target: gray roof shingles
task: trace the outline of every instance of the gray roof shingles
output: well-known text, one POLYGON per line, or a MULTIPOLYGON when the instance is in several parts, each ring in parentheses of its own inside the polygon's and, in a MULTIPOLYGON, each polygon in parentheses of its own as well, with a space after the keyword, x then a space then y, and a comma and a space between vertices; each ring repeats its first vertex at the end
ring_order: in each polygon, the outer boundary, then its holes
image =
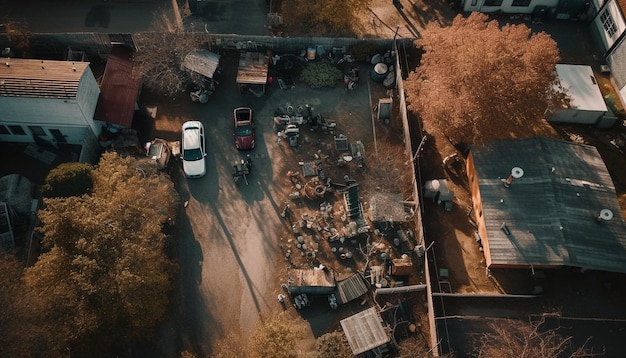
POLYGON ((499 141, 472 149, 487 231, 487 237, 492 265, 511 266, 539 265, 556 266, 564 265, 617 272, 626 272, 626 229, 611 177, 597 150, 590 146, 544 138, 525 138, 521 139, 499 141), (524 170, 524 176, 515 180, 509 188, 505 188, 502 181, 507 178, 514 166, 524 170), (597 218, 601 209, 610 209, 613 213, 613 220, 598 222, 597 218), (504 222, 511 234, 507 236, 501 227, 504 222))

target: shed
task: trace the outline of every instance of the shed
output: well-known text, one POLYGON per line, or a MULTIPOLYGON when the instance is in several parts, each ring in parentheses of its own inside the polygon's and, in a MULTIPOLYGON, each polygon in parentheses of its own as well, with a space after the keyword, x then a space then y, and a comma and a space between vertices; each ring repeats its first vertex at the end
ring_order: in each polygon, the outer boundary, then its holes
POLYGON ((212 52, 205 49, 198 49, 193 51, 192 51, 186 55, 183 62, 183 66, 187 69, 202 75, 210 79, 212 79, 219 65, 220 55, 212 52))
POLYGON ((597 149, 591 146, 545 138, 522 138, 518 139, 496 141, 472 149, 467 160, 468 175, 473 204, 473 210, 484 250, 487 266, 494 268, 554 268, 566 266, 622 273, 626 273, 626 227, 612 179, 597 149))
POLYGON ((307 270, 299 269, 291 269, 288 274, 288 290, 290 294, 301 294, 326 295, 334 292, 336 286, 334 274, 332 271, 324 269, 311 269, 307 270))
POLYGON ((338 298, 338 304, 344 304, 364 295, 368 292, 368 288, 361 274, 357 273, 347 278, 337 282, 337 290, 336 295, 338 298))
POLYGON ((556 67, 557 76, 559 81, 559 89, 563 90, 569 98, 570 102, 568 106, 557 111, 553 117, 548 120, 551 122, 559 122, 596 125, 603 127, 608 127, 603 117, 608 114, 609 127, 614 123, 614 117, 607 107, 591 67, 586 65, 557 64, 556 67))
POLYGON ((265 93, 265 86, 267 82, 269 63, 269 56, 263 53, 255 52, 241 51, 236 81, 240 88, 240 92, 247 90, 259 97, 265 93))
POLYGON ((137 106, 137 98, 139 93, 140 77, 133 73, 133 50, 125 46, 113 46, 110 52, 100 86, 101 92, 93 119, 125 128, 131 128, 135 110, 137 106))
POLYGON ((374 350, 380 350, 390 342, 390 338, 385 327, 383 325, 383 321, 375 306, 340 321, 343 330, 353 354, 357 355, 374 350))

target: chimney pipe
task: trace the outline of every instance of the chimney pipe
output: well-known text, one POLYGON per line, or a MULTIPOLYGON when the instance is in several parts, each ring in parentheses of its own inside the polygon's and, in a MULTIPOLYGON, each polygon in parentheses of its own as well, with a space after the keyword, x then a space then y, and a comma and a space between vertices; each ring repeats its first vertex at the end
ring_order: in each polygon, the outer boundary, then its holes
POLYGON ((513 167, 510 174, 507 179, 503 180, 503 183, 505 188, 509 188, 514 180, 514 179, 521 178, 524 174, 524 172, 522 168, 518 167, 513 167))

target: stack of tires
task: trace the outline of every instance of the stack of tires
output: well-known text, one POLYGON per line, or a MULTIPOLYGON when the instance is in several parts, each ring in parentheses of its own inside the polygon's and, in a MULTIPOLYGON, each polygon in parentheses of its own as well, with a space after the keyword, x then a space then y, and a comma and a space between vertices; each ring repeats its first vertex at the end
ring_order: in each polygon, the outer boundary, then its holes
POLYGON ((371 72, 371 78, 376 82, 383 83, 384 87, 391 88, 395 86, 395 72, 393 63, 395 62, 394 54, 390 51, 389 51, 383 55, 379 54, 372 56, 371 62, 374 66, 371 72))

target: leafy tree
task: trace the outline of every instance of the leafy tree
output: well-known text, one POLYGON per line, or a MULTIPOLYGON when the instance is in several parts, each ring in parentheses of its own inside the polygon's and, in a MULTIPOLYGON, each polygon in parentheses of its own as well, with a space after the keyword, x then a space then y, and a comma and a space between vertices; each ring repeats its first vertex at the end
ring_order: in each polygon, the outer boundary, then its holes
POLYGON ((237 333, 230 333, 223 338, 216 342, 211 353, 211 357, 218 358, 296 358, 305 356, 298 348, 298 343, 303 337, 303 332, 284 313, 266 319, 262 319, 253 332, 252 339, 248 341, 244 339, 237 333), (237 345, 232 343, 237 341, 237 345))
POLYGON ((501 29, 496 21, 487 21, 487 15, 472 12, 466 19, 459 14, 450 27, 441 27, 435 23, 430 23, 422 33, 422 37, 414 43, 424 51, 420 64, 409 76, 405 84, 409 109, 420 115, 428 132, 439 130, 456 142, 476 143, 491 139, 535 135, 538 130, 545 125, 544 117, 564 102, 565 96, 557 91, 555 65, 559 59, 559 52, 555 41, 547 34, 543 32, 533 34, 526 25, 504 25, 501 29))
POLYGON ((318 354, 318 358, 340 358, 344 357, 347 358, 354 357, 351 351, 344 335, 342 332, 331 332, 323 335, 319 337, 316 341, 316 350, 318 354))
POLYGON ((19 352, 10 348, 20 341, 15 341, 20 337, 16 333, 16 328, 20 318, 20 314, 18 306, 20 292, 19 288, 22 267, 15 257, 4 250, 0 249, 0 342, 0 346, 4 348, 6 354, 12 355, 19 352))
POLYGON ((141 32, 134 35, 138 50, 134 58, 136 70, 142 77, 146 86, 164 94, 170 96, 185 90, 188 83, 199 80, 198 76, 194 77, 182 66, 185 56, 191 51, 202 47, 203 39, 202 34, 187 32, 169 17, 167 13, 163 12, 155 20, 153 26, 155 31, 149 32, 141 32))
POLYGON ((248 358, 253 357, 249 342, 245 341, 240 335, 232 332, 223 338, 217 341, 213 348, 212 352, 211 357, 216 358, 248 358), (233 344, 233 342, 238 342, 237 344, 233 344))
POLYGON ((50 171, 46 178, 45 183, 41 189, 42 196, 50 198, 53 197, 64 197, 77 196, 89 193, 93 185, 93 181, 91 176, 92 166, 86 163, 70 162, 72 163, 63 163, 50 171))
POLYGON ((253 352, 255 352, 255 357, 264 358, 297 358, 299 355, 298 344, 304 333, 294 325, 288 321, 288 318, 283 315, 278 315, 264 321, 256 328, 252 338, 251 347, 253 352))
POLYGON ((31 41, 32 33, 27 25, 17 22, 10 21, 6 19, 1 19, 0 17, 0 21, 3 21, 5 25, 5 30, 10 44, 19 51, 18 55, 21 57, 26 58, 30 55, 31 45, 31 41))
POLYGON ((517 358, 532 358, 536 357, 555 358, 564 356, 575 357, 589 357, 597 355, 586 350, 584 346, 576 348, 572 346, 571 337, 564 338, 558 334, 555 329, 546 330, 542 330, 543 320, 536 323, 528 324, 524 324, 511 320, 497 320, 489 323, 490 330, 474 338, 475 355, 472 355, 479 358, 486 357, 517 358))
POLYGON ((111 354, 110 348, 116 345, 150 338, 153 329, 166 312, 175 267, 164 253, 165 238, 160 227, 174 215, 177 202, 173 183, 148 163, 132 158, 121 158, 115 153, 105 153, 92 174, 94 183, 92 194, 76 197, 44 199, 44 209, 39 212, 44 236, 42 246, 45 251, 34 266, 26 270, 23 279, 32 296, 39 298, 38 315, 54 329, 54 340, 81 356, 106 356, 111 354))
POLYGON ((304 0, 292 0, 290 1, 281 1, 280 8, 284 18, 285 23, 288 28, 293 29, 297 33, 289 35, 319 35, 342 36, 352 36, 358 32, 355 26, 360 23, 358 18, 359 10, 364 8, 369 4, 370 0, 320 0, 316 1, 304 0))

